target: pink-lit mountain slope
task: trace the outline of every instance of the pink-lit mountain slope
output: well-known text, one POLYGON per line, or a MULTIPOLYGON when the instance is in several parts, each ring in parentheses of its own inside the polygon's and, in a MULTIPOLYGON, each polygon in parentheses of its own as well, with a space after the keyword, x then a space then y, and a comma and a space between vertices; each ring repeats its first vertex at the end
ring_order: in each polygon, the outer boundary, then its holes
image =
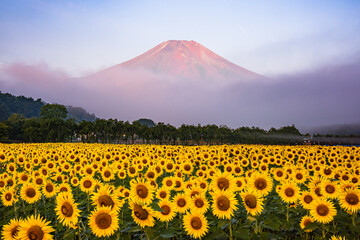
POLYGON ((195 41, 175 40, 170 40, 160 44, 141 55, 123 63, 111 67, 95 74, 96 78, 103 78, 115 80, 122 80, 126 74, 127 79, 132 78, 137 81, 139 77, 152 79, 157 76, 171 80, 190 80, 193 82, 198 82, 211 84, 214 83, 222 83, 221 85, 229 83, 239 82, 256 79, 264 79, 264 77, 239 66, 228 61, 195 41), (129 74, 133 71, 134 75, 129 74))

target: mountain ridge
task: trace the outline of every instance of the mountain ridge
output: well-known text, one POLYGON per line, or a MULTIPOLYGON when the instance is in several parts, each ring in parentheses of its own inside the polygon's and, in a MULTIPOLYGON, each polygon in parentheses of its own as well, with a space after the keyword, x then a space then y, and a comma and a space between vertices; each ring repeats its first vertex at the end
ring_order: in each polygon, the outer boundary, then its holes
POLYGON ((240 81, 248 81, 262 79, 267 78, 235 64, 229 61, 200 44, 194 41, 180 40, 169 40, 159 44, 142 54, 122 63, 113 66, 96 73, 91 76, 91 78, 106 78, 113 77, 121 79, 123 74, 135 78, 148 78, 161 77, 188 80, 195 82, 221 83, 223 84, 240 81), (138 76, 140 71, 142 76, 138 76))

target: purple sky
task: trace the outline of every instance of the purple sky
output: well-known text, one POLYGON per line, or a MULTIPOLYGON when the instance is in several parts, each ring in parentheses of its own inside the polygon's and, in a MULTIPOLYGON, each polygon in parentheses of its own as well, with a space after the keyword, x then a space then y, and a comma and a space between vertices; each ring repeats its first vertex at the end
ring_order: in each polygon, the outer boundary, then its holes
POLYGON ((280 74, 305 70, 332 63, 347 61, 360 51, 360 1, 329 1, 325 0, 313 1, 294 0, 258 1, 192 1, 188 0, 182 1, 98 1, 92 0, 86 1, 56 0, 52 1, 30 0, 18 0, 16 1, 0 1, 0 63, 8 63, 21 62, 29 64, 48 64, 51 68, 60 69, 73 76, 81 76, 128 60, 148 50, 161 42, 172 39, 181 40, 194 40, 236 64, 270 77, 280 74))
POLYGON ((83 107, 101 117, 133 121, 142 117, 178 125, 182 123, 195 124, 225 124, 231 127, 244 126, 277 127, 290 124, 307 127, 331 124, 360 122, 360 108, 356 108, 360 100, 360 3, 356 1, 245 1, 154 1, 56 1, 25 0, 21 1, 0 1, 0 91, 39 98, 46 101, 83 107), (268 82, 233 85, 215 91, 199 87, 178 85, 162 79, 144 87, 145 83, 133 82, 120 89, 108 83, 87 83, 78 78, 128 60, 169 39, 195 40, 229 61, 270 78, 268 82))

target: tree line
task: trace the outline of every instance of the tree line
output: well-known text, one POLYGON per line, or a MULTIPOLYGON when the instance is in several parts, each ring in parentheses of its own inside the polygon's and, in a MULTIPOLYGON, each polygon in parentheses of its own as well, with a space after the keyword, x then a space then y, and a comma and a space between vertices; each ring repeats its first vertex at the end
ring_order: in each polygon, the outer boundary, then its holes
POLYGON ((77 122, 73 119, 67 119, 67 110, 65 106, 57 104, 46 104, 41 107, 40 116, 38 117, 27 118, 23 115, 14 113, 5 121, 0 121, 0 142, 70 142, 79 141, 87 143, 144 143, 167 144, 221 144, 225 143, 230 144, 240 143, 257 144, 301 144, 303 141, 303 136, 294 125, 282 127, 278 129, 272 128, 267 131, 257 127, 241 127, 236 129, 232 129, 224 125, 219 126, 215 125, 188 125, 184 124, 179 127, 175 127, 171 125, 160 122, 156 124, 151 120, 147 119, 140 119, 131 123, 127 121, 123 121, 115 119, 102 119, 98 118, 94 121, 85 121, 77 122))

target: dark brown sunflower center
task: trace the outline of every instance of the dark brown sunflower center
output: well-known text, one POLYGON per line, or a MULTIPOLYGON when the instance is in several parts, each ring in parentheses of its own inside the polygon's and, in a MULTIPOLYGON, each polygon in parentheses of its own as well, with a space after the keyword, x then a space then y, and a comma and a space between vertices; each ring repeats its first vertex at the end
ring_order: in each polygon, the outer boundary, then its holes
POLYGON ((297 173, 296 175, 296 179, 300 180, 303 179, 303 174, 301 173, 297 173))
POLYGON ((147 219, 149 214, 148 213, 148 212, 139 205, 135 204, 134 209, 134 215, 138 218, 142 220, 146 220, 147 219))
POLYGON ((43 179, 41 178, 37 178, 36 180, 36 184, 41 185, 43 183, 43 179))
POLYGON ((324 172, 326 175, 330 175, 332 173, 331 169, 325 169, 324 172))
POLYGON ((165 197, 166 199, 167 193, 164 191, 163 191, 160 193, 160 197, 164 199, 165 197))
POLYGON ((111 226, 112 220, 112 219, 110 215, 106 213, 102 213, 98 215, 95 220, 96 225, 101 229, 105 229, 109 228, 110 224, 111 226))
POLYGON ((114 203, 111 197, 107 195, 101 195, 98 200, 100 206, 104 206, 108 207, 109 206, 113 207, 114 205, 114 203))
POLYGON ((278 177, 282 177, 283 176, 283 172, 281 171, 277 171, 276 174, 278 177))
POLYGON ((36 225, 31 227, 30 227, 27 232, 27 235, 30 240, 42 240, 44 236, 44 233, 41 227, 36 225))
POLYGON ((5 198, 8 202, 9 201, 12 199, 12 194, 10 193, 6 193, 5 198))
POLYGON ((332 193, 336 192, 335 191, 335 187, 331 185, 327 185, 325 188, 326 192, 331 194, 332 193))
POLYGON ((190 171, 191 168, 190 165, 189 166, 188 164, 184 166, 184 170, 186 171, 190 171))
POLYGON ((345 198, 346 202, 350 204, 351 205, 355 205, 359 203, 359 198, 356 194, 350 193, 351 194, 347 194, 345 198))
POLYGON ((198 217, 194 217, 191 219, 191 223, 192 229, 193 227, 196 231, 197 230, 201 229, 202 225, 202 222, 200 218, 198 217))
POLYGON ((92 169, 91 168, 87 168, 86 172, 88 173, 86 174, 92 174, 92 169))
POLYGON ((27 181, 28 177, 27 175, 24 175, 20 178, 24 181, 27 181))
POLYGON ((142 198, 146 198, 148 195, 148 189, 143 185, 138 185, 136 188, 136 192, 139 197, 142 198))
POLYGON ((173 185, 173 184, 172 180, 167 180, 166 183, 167 186, 169 187, 173 185))
POLYGON ((241 171, 240 167, 235 167, 235 172, 237 173, 241 173, 241 171))
POLYGON ((193 191, 192 192, 190 195, 191 198, 199 194, 199 192, 195 190, 193 191))
POLYGON ((85 180, 83 184, 84 187, 86 188, 90 188, 92 186, 92 182, 89 180, 85 180))
POLYGON ((28 188, 25 193, 26 193, 26 196, 30 198, 33 198, 36 194, 36 192, 34 188, 28 188))
POLYGON ((309 223, 313 223, 312 222, 310 219, 306 219, 303 224, 304 224, 305 228, 309 223))
POLYGON ((217 182, 218 188, 221 190, 225 190, 229 188, 230 183, 228 179, 224 178, 219 178, 217 182))
POLYGON ((322 204, 318 205, 316 209, 317 213, 321 216, 325 216, 329 213, 329 209, 326 205, 322 204))
POLYGON ((62 187, 58 190, 61 192, 68 192, 68 188, 66 187, 62 187))
POLYGON ((236 181, 237 187, 239 187, 239 188, 243 185, 242 181, 238 181, 240 180, 236 181))
POLYGON ((195 206, 199 208, 203 207, 204 205, 204 201, 201 199, 196 199, 195 202, 195 206))
POLYGON ((250 208, 252 208, 250 209, 256 208, 257 204, 257 200, 256 196, 252 195, 247 195, 245 198, 245 204, 250 208))
POLYGON ((67 217, 71 217, 73 214, 73 208, 71 204, 67 202, 65 202, 61 207, 61 211, 64 216, 67 217))
POLYGON ((173 169, 173 164, 170 163, 166 165, 167 169, 169 170, 173 169))
POLYGON ((12 228, 11 233, 11 235, 15 240, 19 231, 19 226, 16 226, 12 228))
POLYGON ((286 188, 285 190, 285 194, 287 197, 291 197, 294 196, 295 192, 294 189, 289 187, 290 188, 286 188))
POLYGON ((315 190, 316 195, 321 197, 322 195, 320 191, 320 189, 318 186, 315 190))
POLYGON ((129 167, 129 172, 132 174, 134 174, 136 170, 135 169, 134 167, 129 167))
POLYGON ((105 171, 104 174, 104 176, 108 178, 108 177, 112 176, 111 175, 110 171, 105 171))
POLYGON ((186 200, 181 198, 181 200, 180 198, 177 202, 177 205, 180 207, 184 207, 186 204, 186 200))
POLYGON ((217 200, 217 207, 222 211, 227 211, 230 207, 230 202, 228 198, 224 196, 220 196, 217 200))
POLYGON ((161 206, 161 210, 162 208, 163 212, 160 212, 164 215, 168 215, 169 214, 171 210, 169 206, 167 205, 163 205, 165 206, 161 206))
POLYGON ((54 189, 52 184, 47 184, 45 188, 47 192, 50 192, 48 193, 53 192, 54 189))
POLYGON ((154 178, 155 176, 156 175, 152 172, 149 172, 147 176, 150 178, 154 178))
POLYGON ((312 202, 313 201, 313 197, 311 195, 307 195, 304 197, 304 201, 308 204, 312 202))
POLYGON ((262 190, 266 188, 267 187, 267 183, 265 179, 261 178, 257 179, 255 181, 255 186, 258 190, 262 190))

